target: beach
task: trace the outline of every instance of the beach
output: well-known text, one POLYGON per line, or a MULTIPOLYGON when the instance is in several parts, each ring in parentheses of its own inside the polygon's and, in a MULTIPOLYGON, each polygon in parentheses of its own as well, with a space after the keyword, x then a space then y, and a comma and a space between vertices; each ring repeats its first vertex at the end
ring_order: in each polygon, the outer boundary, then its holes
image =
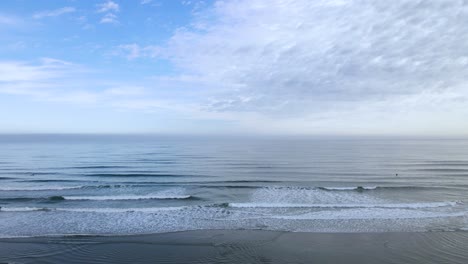
POLYGON ((121 236, 72 236, 0 239, 0 263, 348 263, 460 263, 466 263, 468 256, 466 248, 468 241, 468 232, 435 232, 425 233, 413 232, 357 233, 303 233, 250 230, 201 230, 160 234, 121 236))

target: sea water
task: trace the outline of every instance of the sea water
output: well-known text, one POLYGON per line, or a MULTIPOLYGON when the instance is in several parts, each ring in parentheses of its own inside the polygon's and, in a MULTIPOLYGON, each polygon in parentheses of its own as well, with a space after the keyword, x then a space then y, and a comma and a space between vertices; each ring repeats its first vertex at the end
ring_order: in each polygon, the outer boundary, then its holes
POLYGON ((419 232, 468 230, 468 140, 458 139, 352 138, 328 137, 226 137, 79 135, 2 135, 0 141, 0 237, 67 235, 85 234, 102 235, 124 235, 212 229, 250 229, 311 232, 383 232, 392 231, 419 232))

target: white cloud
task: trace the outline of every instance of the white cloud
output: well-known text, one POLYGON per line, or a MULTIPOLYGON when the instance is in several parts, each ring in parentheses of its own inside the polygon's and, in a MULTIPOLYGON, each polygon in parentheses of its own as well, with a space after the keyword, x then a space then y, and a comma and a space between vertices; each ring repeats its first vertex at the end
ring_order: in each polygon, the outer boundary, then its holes
POLYGON ((134 59, 140 57, 140 49, 139 45, 135 44, 128 44, 126 45, 122 45, 118 46, 118 52, 123 52, 128 59, 134 59))
POLYGON ((116 86, 118 87, 113 87, 105 90, 104 93, 111 95, 120 96, 137 96, 144 95, 148 92, 146 88, 141 86, 116 86))
MULTIPOLYGON (((234 1, 217 1, 212 7, 196 11, 193 21, 186 28, 179 28, 165 44, 160 46, 137 43, 129 43, 115 47, 114 52, 131 60, 146 58, 169 60, 175 67, 170 76, 155 76, 149 85, 140 85, 137 80, 127 84, 117 83, 102 85, 80 85, 80 87, 101 87, 101 89, 79 91, 78 85, 72 85, 79 77, 69 77, 67 72, 76 67, 59 61, 46 60, 38 64, 19 62, 1 62, 0 67, 0 92, 29 92, 38 99, 37 91, 47 91, 47 98, 74 98, 78 101, 98 102, 102 105, 150 112, 162 109, 174 110, 192 120, 213 119, 237 122, 239 131, 249 131, 287 133, 459 133, 468 133, 468 29, 468 5, 459 0, 429 1, 397 0, 393 1, 336 0, 238 0, 234 1), (53 89, 65 84, 69 85, 60 92, 53 89)), ((117 12, 121 9, 114 2, 109 1, 97 8, 102 17, 101 23, 118 23, 117 12)))
POLYGON ((120 8, 118 4, 112 1, 108 1, 103 3, 102 3, 98 5, 98 10, 96 11, 100 13, 113 12, 119 12, 120 8))
POLYGON ((100 23, 108 23, 113 24, 118 23, 118 21, 117 16, 111 13, 107 13, 109 14, 103 15, 105 16, 101 18, 100 23))
POLYGON ((33 18, 38 19, 44 18, 47 17, 54 17, 69 13, 72 13, 76 11, 77 10, 73 7, 65 7, 54 10, 51 10, 38 12, 33 15, 33 18))
MULTIPOLYGON (((169 59, 178 69, 182 77, 198 81, 184 83, 188 87, 203 87, 209 95, 202 108, 206 111, 237 113, 241 120, 242 112, 260 114, 267 120, 273 118, 275 124, 294 124, 291 129, 316 129, 303 124, 308 121, 332 130, 338 127, 337 123, 367 127, 367 122, 376 122, 375 128, 397 130, 402 128, 388 126, 375 121, 390 119, 395 112, 400 120, 407 120, 408 127, 416 129, 408 117, 423 120, 441 113, 441 108, 459 117, 467 111, 460 106, 468 101, 468 26, 468 5, 459 0, 435 1, 412 1, 408 0, 378 1, 345 0, 341 1, 319 0, 315 1, 303 0, 241 0, 237 1, 217 1, 213 8, 197 13, 191 27, 178 29, 157 55, 163 59, 169 59), (330 121, 325 122, 319 116, 326 116, 330 121), (421 108, 431 109, 424 113, 421 108), (301 120, 294 123, 289 120, 301 120)), ((142 57, 138 44, 128 47, 128 57, 132 59, 142 57)))
POLYGON ((19 19, 16 18, 8 15, 0 14, 0 26, 3 25, 9 26, 16 25, 20 23, 19 19))
POLYGON ((100 13, 105 13, 105 15, 101 18, 100 23, 106 24, 116 24, 119 22, 116 13, 120 11, 120 6, 116 3, 112 1, 108 1, 97 5, 98 9, 97 12, 100 13))
POLYGON ((296 102, 305 99, 317 100, 350 101, 384 95, 411 94, 430 89, 442 89, 455 79, 459 82, 465 81, 467 67, 468 29, 459 18, 468 15, 468 7, 457 1, 423 3, 403 0, 381 3, 362 1, 312 1, 302 0, 288 1, 276 0, 267 2, 255 0, 218 2, 214 10, 206 16, 208 27, 203 30, 181 29, 172 38, 167 48, 173 62, 186 71, 207 77, 215 85, 222 82, 228 90, 255 94, 260 97, 283 102, 287 99, 296 102))
POLYGON ((140 4, 141 3, 143 5, 148 4, 152 2, 152 0, 141 0, 140 4))
POLYGON ((161 49, 159 46, 151 45, 145 46, 141 46, 135 43, 131 44, 129 44, 119 45, 116 49, 116 54, 125 56, 127 59, 132 60, 134 59, 143 57, 154 58, 158 57, 160 55, 161 49))
POLYGON ((0 61, 0 83, 6 83, 19 81, 32 82, 48 79, 55 78, 61 74, 59 73, 66 69, 61 66, 67 65, 67 63, 62 61, 49 58, 45 58, 41 60, 42 63, 38 65, 34 65, 23 62, 15 61, 0 61))
POLYGON ((2 31, 4 32, 12 30, 28 28, 28 24, 23 18, 13 15, 0 13, 0 32, 2 31))
POLYGON ((42 99, 58 97, 58 94, 67 93, 68 86, 63 83, 68 83, 67 79, 81 71, 81 68, 77 65, 64 61, 51 58, 42 58, 39 62, 33 63, 18 61, 0 61, 0 93, 22 95, 30 96, 42 99))
POLYGON ((4 94, 20 96, 39 101, 62 103, 71 103, 83 106, 88 106, 103 107, 111 109, 128 110, 150 113, 165 111, 190 111, 186 104, 182 104, 176 100, 169 98, 170 96, 160 93, 155 89, 151 89, 143 85, 132 84, 110 81, 101 75, 97 78, 91 78, 89 72, 81 66, 62 60, 50 58, 44 58, 36 62, 12 61, 0 61, 0 94, 4 94))

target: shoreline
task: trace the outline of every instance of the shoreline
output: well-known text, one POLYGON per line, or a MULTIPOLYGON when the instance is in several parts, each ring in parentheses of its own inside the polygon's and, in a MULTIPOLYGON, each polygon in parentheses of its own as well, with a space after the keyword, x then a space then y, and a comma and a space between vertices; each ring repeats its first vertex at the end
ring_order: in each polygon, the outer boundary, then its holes
POLYGON ((254 230, 196 230, 154 234, 147 234, 116 236, 105 236, 83 235, 10 238, 0 238, 0 263, 34 263, 38 262, 59 263, 161 263, 313 263, 464 263, 468 262, 468 252, 466 248, 468 241, 468 231, 440 232, 394 232, 372 233, 312 233, 254 230))
POLYGON ((130 237, 134 238, 152 236, 158 236, 173 235, 181 233, 204 233, 202 232, 210 233, 221 232, 225 233, 232 232, 255 232, 278 233, 282 233, 301 234, 305 235, 310 234, 324 234, 333 235, 331 234, 344 235, 360 234, 362 235, 385 234, 420 234, 443 233, 467 233, 468 236, 468 227, 467 229, 447 230, 421 231, 366 231, 362 232, 358 231, 343 232, 311 231, 312 232, 303 231, 270 230, 262 229, 199 229, 176 231, 172 231, 157 233, 147 233, 125 234, 60 234, 56 234, 32 236, 22 236, 0 237, 0 243, 6 242, 9 240, 21 240, 32 239, 34 240, 54 238, 97 238, 113 238, 117 239, 130 237))

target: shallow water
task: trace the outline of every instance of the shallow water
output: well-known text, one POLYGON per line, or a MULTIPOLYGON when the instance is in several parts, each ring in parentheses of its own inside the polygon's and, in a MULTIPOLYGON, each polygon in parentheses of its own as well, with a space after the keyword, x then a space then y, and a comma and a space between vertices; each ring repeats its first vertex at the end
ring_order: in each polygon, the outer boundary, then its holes
POLYGON ((0 237, 59 235, 66 234, 135 234, 207 229, 255 229, 308 232, 378 232, 397 231, 420 232, 439 231, 448 232, 468 229, 468 140, 359 139, 333 138, 222 138, 182 137, 66 136, 0 136, 0 237))

